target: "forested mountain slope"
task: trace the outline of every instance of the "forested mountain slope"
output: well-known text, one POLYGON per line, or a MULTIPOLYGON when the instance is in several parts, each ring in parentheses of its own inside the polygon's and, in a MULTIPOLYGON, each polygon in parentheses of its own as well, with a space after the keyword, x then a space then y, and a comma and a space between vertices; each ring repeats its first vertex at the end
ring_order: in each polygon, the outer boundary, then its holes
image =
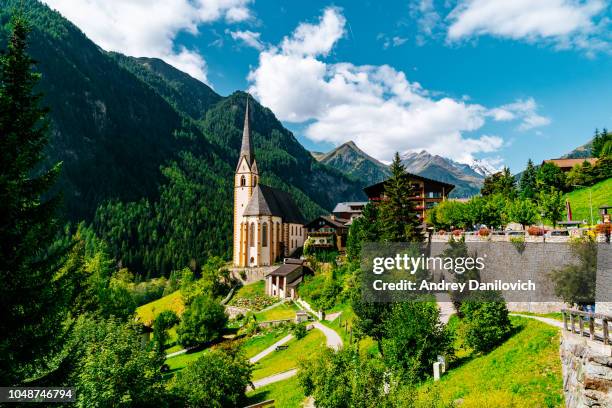
MULTIPOLYGON (((64 213, 68 220, 93 222, 97 232, 110 244, 110 250, 119 262, 137 272, 153 276, 190 265, 195 269, 210 255, 229 255, 231 248, 232 183, 242 131, 246 94, 238 92, 226 97, 216 94, 211 88, 157 59, 127 57, 102 50, 71 23, 36 0, 4 0, 0 12, 0 49, 5 47, 10 13, 22 6, 32 25, 29 51, 36 60, 42 77, 39 88, 50 111, 51 129, 48 162, 63 161, 63 170, 58 186, 64 197, 64 213)), ((317 162, 282 125, 271 111, 252 101, 252 127, 257 159, 263 182, 291 192, 307 219, 332 208, 336 201, 353 200, 363 196, 359 186, 341 173, 317 162)))

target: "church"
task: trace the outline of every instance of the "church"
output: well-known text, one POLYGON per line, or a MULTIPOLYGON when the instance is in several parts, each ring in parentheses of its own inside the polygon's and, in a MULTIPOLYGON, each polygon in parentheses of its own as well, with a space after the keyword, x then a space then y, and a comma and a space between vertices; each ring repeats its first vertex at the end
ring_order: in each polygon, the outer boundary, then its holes
POLYGON ((251 138, 249 110, 249 103, 247 99, 241 148, 234 180, 234 201, 233 262, 235 267, 252 267, 272 265, 276 260, 291 256, 297 249, 302 247, 305 239, 304 219, 294 200, 288 193, 259 183, 259 175, 251 138))

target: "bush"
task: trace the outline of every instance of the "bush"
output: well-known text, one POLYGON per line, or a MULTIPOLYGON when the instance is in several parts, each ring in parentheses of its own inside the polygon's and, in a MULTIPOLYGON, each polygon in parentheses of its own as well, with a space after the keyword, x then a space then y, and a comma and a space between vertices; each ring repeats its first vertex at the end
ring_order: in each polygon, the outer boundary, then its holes
POLYGON ((452 234, 455 236, 459 236, 463 235, 463 232, 465 232, 461 229, 456 229, 452 231, 452 234))
POLYGON ((200 345, 208 342, 218 337, 227 323, 228 319, 223 306, 209 296, 202 295, 195 298, 191 304, 184 312, 181 323, 177 330, 179 342, 183 347, 190 347, 200 345))
POLYGON ((451 340, 444 326, 439 319, 439 309, 434 301, 416 300, 397 303, 393 306, 392 311, 384 323, 382 346, 384 359, 388 367, 396 369, 402 372, 410 372, 421 378, 431 373, 432 364, 437 360, 437 355, 445 355, 451 340))
POLYGON ((470 299, 463 301, 461 308, 461 312, 464 317, 466 336, 465 340, 466 344, 478 352, 488 352, 503 342, 510 332, 512 328, 506 305, 499 293, 488 292, 490 293, 479 293, 471 295, 470 299))
POLYGON ((153 335, 156 347, 159 352, 163 352, 165 344, 167 340, 167 330, 179 323, 179 319, 175 312, 169 310, 165 310, 158 315, 154 322, 154 330, 153 335))
POLYGON ((536 226, 530 226, 527 231, 530 236, 540 236, 544 235, 545 231, 544 229, 536 226))
POLYGON ((483 227, 479 229, 478 234, 479 236, 486 237, 490 235, 490 230, 487 228, 483 227))
POLYGON ((305 337, 307 333, 306 324, 304 323, 299 323, 301 324, 296 324, 291 328, 292 333, 297 340, 299 340, 305 337))
POLYGON ((610 234, 612 231, 612 223, 604 223, 600 224, 597 224, 595 228, 595 231, 599 234, 610 234))
POLYGON ((211 350, 203 355, 176 375, 171 387, 178 400, 183 400, 183 404, 175 404, 190 407, 224 407, 243 406, 245 402, 245 391, 250 381, 252 367, 246 358, 240 353, 235 350, 211 350))

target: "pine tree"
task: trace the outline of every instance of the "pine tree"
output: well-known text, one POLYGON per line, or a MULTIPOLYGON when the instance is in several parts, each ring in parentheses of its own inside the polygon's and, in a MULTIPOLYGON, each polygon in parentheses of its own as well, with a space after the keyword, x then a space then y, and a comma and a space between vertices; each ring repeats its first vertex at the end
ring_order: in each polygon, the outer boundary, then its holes
POLYGON ((46 110, 39 107, 41 96, 33 91, 41 75, 32 70, 34 62, 26 53, 29 28, 23 16, 19 15, 12 18, 12 32, 8 42, 8 49, 0 55, 0 308, 2 315, 0 322, 0 384, 5 385, 22 384, 28 379, 44 370, 44 361, 55 349, 64 316, 64 292, 59 290, 63 280, 56 276, 63 258, 60 252, 50 248, 58 230, 55 214, 59 199, 46 197, 60 170, 60 163, 47 170, 40 170, 44 147, 47 143, 47 131, 46 110))
POLYGON ((536 181, 537 171, 532 160, 529 159, 525 170, 522 175, 519 183, 520 193, 522 198, 527 198, 531 199, 535 198, 536 192, 536 181))
POLYGON ((418 218, 414 203, 411 198, 417 194, 408 178, 404 165, 402 164, 398 153, 397 152, 390 168, 392 174, 390 179, 385 183, 384 198, 381 203, 379 210, 379 223, 383 240, 389 242, 422 242, 423 238, 423 234, 421 226, 422 221, 418 218))

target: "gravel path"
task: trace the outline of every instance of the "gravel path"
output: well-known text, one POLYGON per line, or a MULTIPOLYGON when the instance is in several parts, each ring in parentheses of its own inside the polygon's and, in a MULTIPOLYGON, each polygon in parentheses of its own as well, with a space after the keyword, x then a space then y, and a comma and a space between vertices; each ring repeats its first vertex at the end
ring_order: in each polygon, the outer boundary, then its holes
POLYGON ((291 340, 294 336, 291 334, 289 334, 261 352, 256 355, 248 360, 252 363, 255 363, 265 357, 271 353, 275 351, 276 347, 284 344, 291 340))
POLYGON ((253 381, 253 386, 248 388, 248 390, 256 389, 264 386, 290 378, 296 375, 298 370, 297 369, 294 369, 279 373, 253 381))
POLYGON ((525 315, 518 313, 510 313, 511 316, 516 316, 526 318, 534 319, 549 325, 562 329, 564 328, 563 323, 557 320, 550 318, 537 316, 529 315, 525 315))
POLYGON ((323 332, 326 337, 326 342, 327 346, 335 350, 341 349, 343 345, 343 341, 336 331, 324 325, 317 321, 313 322, 313 327, 323 332))

